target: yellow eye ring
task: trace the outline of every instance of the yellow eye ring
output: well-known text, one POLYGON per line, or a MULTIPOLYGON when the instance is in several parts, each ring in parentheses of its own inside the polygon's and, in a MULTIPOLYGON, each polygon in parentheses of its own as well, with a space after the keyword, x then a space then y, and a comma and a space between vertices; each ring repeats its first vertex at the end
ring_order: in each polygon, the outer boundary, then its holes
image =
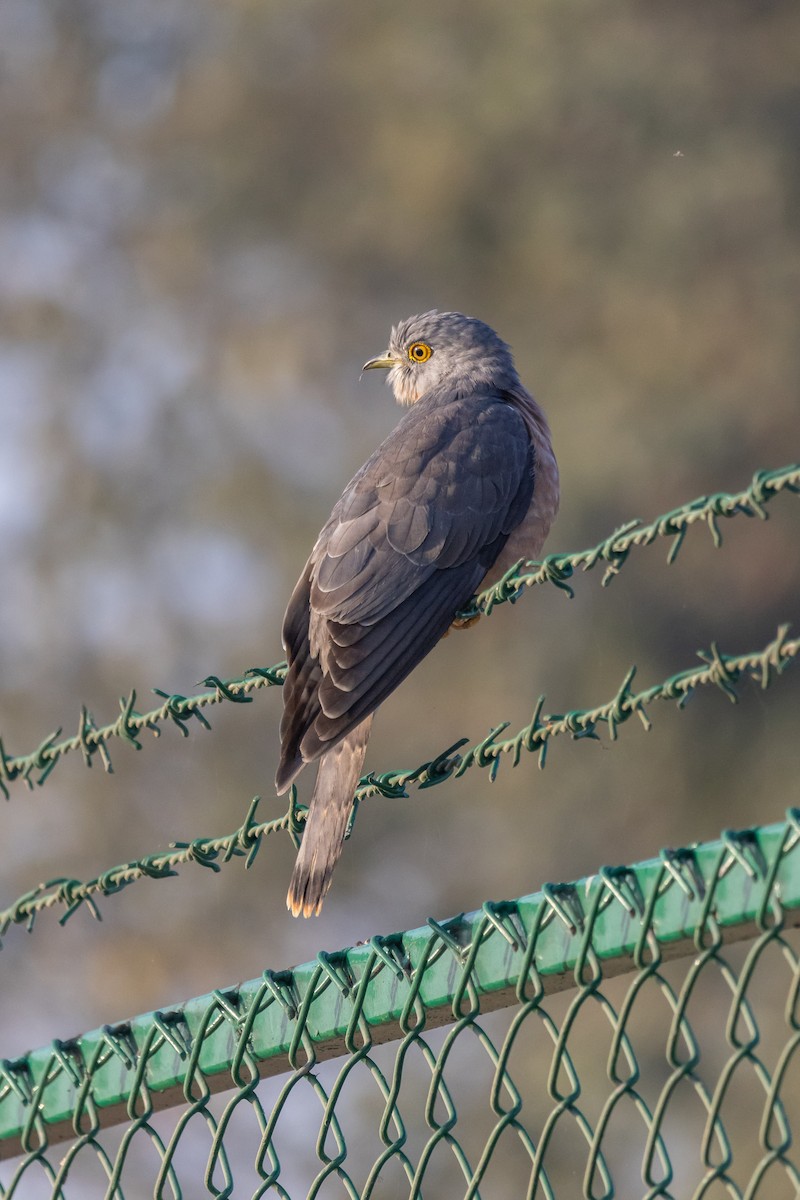
POLYGON ((432 350, 430 346, 423 342, 414 342, 408 348, 407 353, 408 357, 412 362, 421 363, 425 362, 432 356, 432 350))

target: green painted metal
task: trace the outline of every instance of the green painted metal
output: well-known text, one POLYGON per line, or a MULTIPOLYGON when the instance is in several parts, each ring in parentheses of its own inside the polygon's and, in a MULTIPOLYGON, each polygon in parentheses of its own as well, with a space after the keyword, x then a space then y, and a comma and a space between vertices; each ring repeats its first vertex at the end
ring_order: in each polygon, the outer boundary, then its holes
POLYGON ((546 885, 540 892, 515 901, 485 904, 476 912, 356 946, 277 974, 269 972, 239 987, 211 993, 168 1011, 151 1013, 36 1050, 16 1061, 3 1061, 0 1085, 0 1157, 42 1152, 40 1148, 133 1117, 140 1094, 155 1108, 191 1102, 199 1079, 211 1091, 244 1086, 251 1066, 263 1077, 301 1069, 304 1063, 353 1053, 354 1029, 367 1025, 372 1044, 406 1037, 420 1021, 426 1030, 498 1008, 530 1001, 532 988, 539 996, 583 986, 594 971, 605 977, 647 969, 648 963, 702 952, 708 944, 753 938, 780 922, 782 929, 800 922, 800 812, 791 809, 785 823, 736 833, 629 867, 603 868, 594 876, 569 885, 546 885))

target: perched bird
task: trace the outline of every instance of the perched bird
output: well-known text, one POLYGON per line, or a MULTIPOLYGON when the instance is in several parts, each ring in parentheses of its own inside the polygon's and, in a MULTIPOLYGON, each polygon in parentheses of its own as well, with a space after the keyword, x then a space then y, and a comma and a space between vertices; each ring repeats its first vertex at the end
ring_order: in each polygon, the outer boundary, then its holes
POLYGON ((387 352, 365 363, 363 370, 385 368, 397 401, 410 409, 348 484, 319 535, 288 604, 281 635, 288 660, 276 787, 283 794, 306 764, 319 759, 317 778, 286 902, 294 916, 318 914, 340 855, 375 710, 439 641, 482 583, 497 578, 520 558, 538 558, 559 504, 558 472, 545 415, 520 381, 509 348, 487 324, 459 313, 433 311, 407 319, 392 330, 387 352))

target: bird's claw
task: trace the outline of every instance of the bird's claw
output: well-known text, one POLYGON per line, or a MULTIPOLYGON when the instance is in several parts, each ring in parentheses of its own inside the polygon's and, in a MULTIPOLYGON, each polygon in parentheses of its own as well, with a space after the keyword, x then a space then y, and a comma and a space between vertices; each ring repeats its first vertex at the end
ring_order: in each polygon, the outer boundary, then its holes
POLYGON ((444 635, 446 638, 451 630, 457 630, 468 629, 477 623, 480 618, 480 614, 475 615, 467 618, 455 618, 444 635))

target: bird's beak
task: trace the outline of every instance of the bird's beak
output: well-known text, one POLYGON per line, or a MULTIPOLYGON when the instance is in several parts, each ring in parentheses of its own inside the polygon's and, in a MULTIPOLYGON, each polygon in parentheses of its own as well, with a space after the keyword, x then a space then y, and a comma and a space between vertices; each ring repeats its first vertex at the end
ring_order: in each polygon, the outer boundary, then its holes
POLYGON ((362 366, 362 371, 373 369, 389 369, 396 365, 397 360, 388 354, 376 357, 369 360, 362 366))

